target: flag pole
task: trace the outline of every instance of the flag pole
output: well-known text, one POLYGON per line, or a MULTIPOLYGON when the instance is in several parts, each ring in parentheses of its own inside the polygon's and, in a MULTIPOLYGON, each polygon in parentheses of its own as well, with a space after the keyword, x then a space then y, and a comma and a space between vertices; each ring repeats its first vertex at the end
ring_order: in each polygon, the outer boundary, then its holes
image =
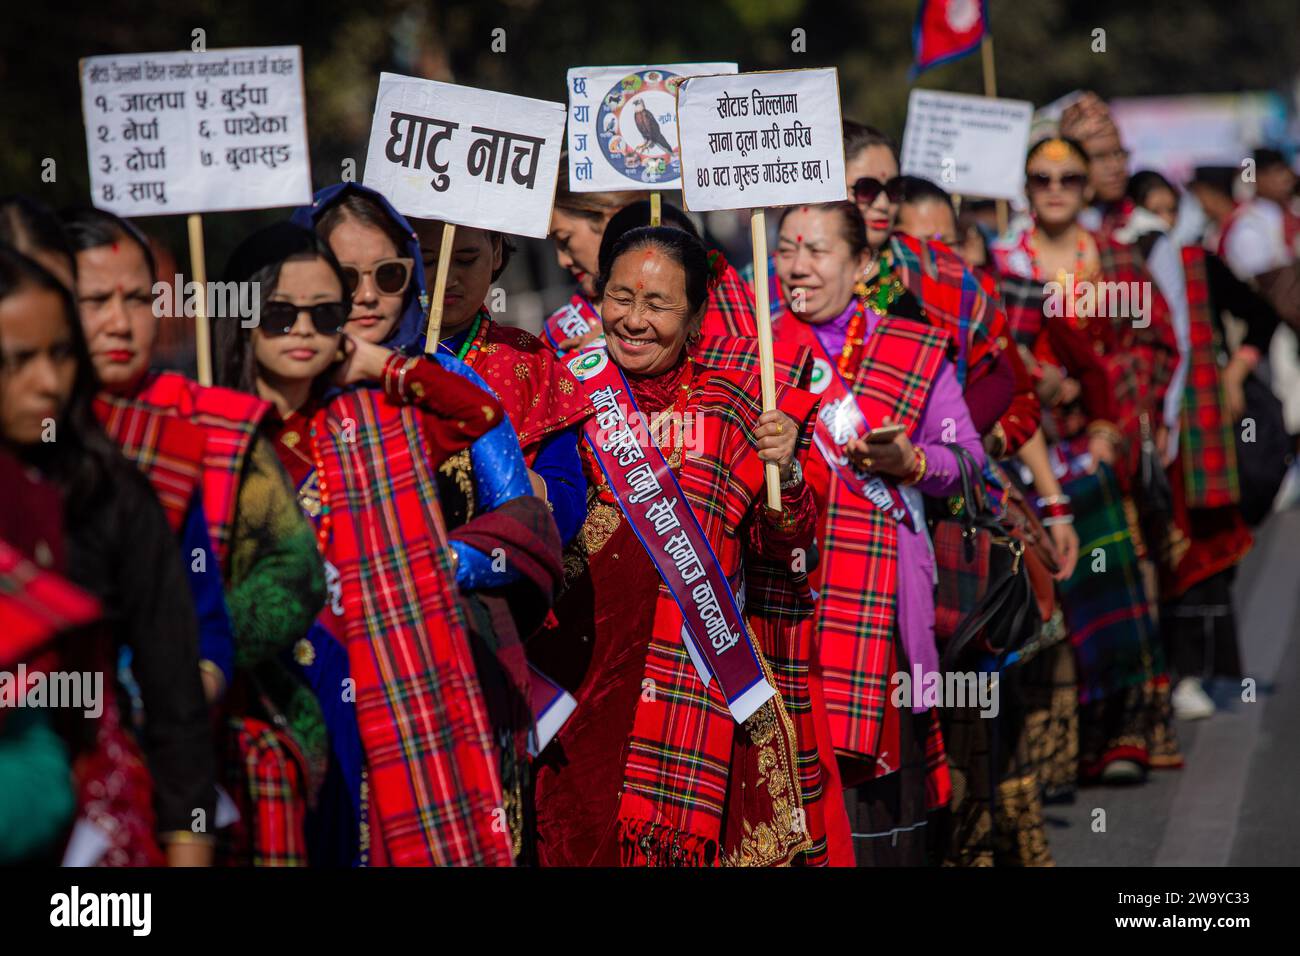
MULTIPOLYGON (((981 53, 984 93, 986 97, 997 98, 997 91, 993 44, 993 40, 986 27, 985 32, 981 40, 981 53)), ((995 204, 999 234, 1005 234, 1009 225, 1008 205, 1006 199, 996 199, 995 204)))
POLYGON ((650 205, 649 226, 653 227, 657 227, 661 225, 661 195, 659 191, 652 191, 650 194, 650 205))

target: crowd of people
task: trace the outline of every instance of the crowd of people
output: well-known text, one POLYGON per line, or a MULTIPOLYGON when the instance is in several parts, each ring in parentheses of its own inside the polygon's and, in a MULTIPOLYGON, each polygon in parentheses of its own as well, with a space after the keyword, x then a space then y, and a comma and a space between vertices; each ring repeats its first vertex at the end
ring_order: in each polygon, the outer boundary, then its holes
POLYGON ((213 387, 156 365, 155 246, 132 222, 90 207, 55 212, 27 195, 0 199, 0 605, 0 671, 101 674, 106 692, 94 718, 66 708, 0 708, 0 862, 28 864, 330 866, 1052 865, 1043 807, 1088 786, 1134 785, 1183 763, 1173 721, 1213 715, 1207 680, 1243 676, 1232 607, 1232 579, 1281 483, 1290 451, 1277 401, 1259 376, 1288 303, 1281 279, 1297 258, 1296 176, 1278 153, 1260 150, 1254 199, 1240 204, 1217 172, 1200 169, 1190 186, 1212 225, 1204 237, 1179 232, 1180 188, 1153 171, 1134 172, 1105 102, 1086 95, 1025 156, 1027 212, 996 231, 988 203, 961 203, 934 182, 900 174, 896 145, 869 125, 844 122, 847 201, 779 209, 767 270, 776 401, 764 402, 753 266, 737 271, 682 211, 635 194, 573 191, 561 169, 550 237, 576 288, 537 336, 502 323, 485 304, 514 250, 509 235, 461 226, 454 231, 437 351, 427 355, 425 333, 444 224, 405 218, 376 190, 345 182, 238 244, 221 278, 257 289, 258 321, 214 318, 213 387))

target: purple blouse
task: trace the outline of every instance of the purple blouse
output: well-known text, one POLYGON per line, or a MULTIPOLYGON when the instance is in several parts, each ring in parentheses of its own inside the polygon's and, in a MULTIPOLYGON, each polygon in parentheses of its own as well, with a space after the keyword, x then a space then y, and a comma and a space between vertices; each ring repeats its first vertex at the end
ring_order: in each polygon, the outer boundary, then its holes
MULTIPOLYGON (((913 445, 925 451, 927 462, 926 476, 913 487, 922 494, 941 498, 961 491, 961 480, 956 457, 946 444, 956 443, 971 453, 981 470, 986 462, 983 447, 958 383, 954 366, 946 358, 941 364, 916 427, 909 437, 913 445)), ((898 530, 897 622, 900 636, 910 667, 920 667, 923 674, 938 672, 939 658, 934 636, 935 559, 928 532, 922 519, 916 532, 900 524, 898 530)), ((810 326, 829 355, 838 356, 842 350, 856 302, 851 301, 843 314, 827 322, 810 326)), ((880 316, 867 311, 867 336, 875 332, 880 316)), ((915 712, 927 709, 917 706, 915 712)))

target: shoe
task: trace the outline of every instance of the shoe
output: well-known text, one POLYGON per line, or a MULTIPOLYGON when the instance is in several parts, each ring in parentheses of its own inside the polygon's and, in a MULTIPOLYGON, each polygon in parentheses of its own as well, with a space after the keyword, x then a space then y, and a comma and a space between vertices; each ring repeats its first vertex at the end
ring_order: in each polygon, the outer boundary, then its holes
POLYGON ((1101 782, 1109 784, 1134 784, 1142 782, 1145 777, 1145 773, 1141 765, 1134 761, 1126 759, 1118 759, 1107 764, 1103 769, 1100 776, 1101 782))
POLYGON ((1183 677, 1177 684, 1171 696, 1171 704, 1176 717, 1186 720, 1206 719, 1216 712, 1215 704, 1205 691, 1199 678, 1183 677))

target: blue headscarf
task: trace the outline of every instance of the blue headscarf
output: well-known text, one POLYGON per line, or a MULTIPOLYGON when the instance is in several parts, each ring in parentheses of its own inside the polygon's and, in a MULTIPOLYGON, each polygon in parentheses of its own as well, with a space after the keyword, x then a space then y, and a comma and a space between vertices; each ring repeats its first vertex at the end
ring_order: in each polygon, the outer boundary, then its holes
POLYGON ((381 207, 398 226, 403 233, 409 236, 405 250, 398 253, 414 259, 412 281, 408 287, 404 309, 394 330, 382 344, 389 348, 411 355, 422 355, 429 305, 429 298, 418 237, 409 222, 378 192, 355 182, 345 182, 324 188, 316 193, 312 205, 297 208, 291 217, 291 221, 306 228, 314 230, 321 216, 349 193, 354 193, 368 198, 381 207))

